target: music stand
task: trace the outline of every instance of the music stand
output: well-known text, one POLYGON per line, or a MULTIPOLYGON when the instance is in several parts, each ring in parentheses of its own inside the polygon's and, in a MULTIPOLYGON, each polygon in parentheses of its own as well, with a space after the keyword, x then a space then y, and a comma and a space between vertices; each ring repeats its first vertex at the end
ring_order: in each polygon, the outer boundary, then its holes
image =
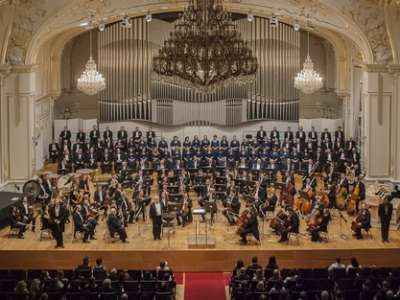
MULTIPOLYGON (((199 219, 197 218, 196 222, 195 231, 194 235, 188 237, 188 244, 189 248, 215 248, 215 238, 209 235, 208 234, 208 227, 207 222, 204 222, 204 233, 200 233, 199 219)), ((197 216, 200 217, 204 217, 207 211, 203 208, 197 208, 192 211, 193 217, 197 216)))

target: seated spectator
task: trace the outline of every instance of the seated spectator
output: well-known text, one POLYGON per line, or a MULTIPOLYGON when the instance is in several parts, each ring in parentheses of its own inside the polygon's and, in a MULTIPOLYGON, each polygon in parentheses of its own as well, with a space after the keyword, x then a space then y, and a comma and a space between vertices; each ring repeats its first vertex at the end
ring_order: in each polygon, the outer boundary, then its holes
POLYGON ((36 278, 32 280, 30 286, 30 294, 32 299, 39 299, 40 296, 42 292, 41 283, 39 279, 36 278))
POLYGON ((232 277, 236 277, 238 275, 240 268, 241 270, 244 266, 244 262, 242 260, 238 260, 232 272, 232 277))
POLYGON ((271 276, 268 280, 268 282, 272 284, 270 285, 275 285, 278 281, 282 281, 281 278, 280 273, 278 269, 276 269, 273 271, 272 278, 271 276))
POLYGON ((257 282, 256 288, 255 292, 257 292, 261 293, 266 291, 266 290, 265 286, 264 281, 261 280, 257 282))
POLYGON ((283 283, 280 279, 279 281, 276 281, 274 285, 271 289, 269 293, 271 298, 274 297, 274 298, 285 299, 289 299, 289 294, 288 290, 284 287, 283 283))
POLYGON ((56 274, 58 281, 59 281, 65 286, 63 287, 67 287, 68 285, 69 279, 64 276, 64 272, 62 270, 58 270, 60 271, 57 271, 57 276, 56 274))
POLYGON ((97 292, 98 288, 96 281, 94 277, 90 277, 87 282, 83 285, 83 290, 90 293, 95 292, 97 292))
POLYGON ((344 269, 345 267, 345 265, 341 262, 341 258, 336 258, 336 261, 329 266, 328 268, 328 272, 331 273, 332 273, 334 269, 344 269))
POLYGON ((111 293, 115 292, 114 288, 112 286, 112 282, 110 278, 106 278, 102 283, 102 285, 99 289, 100 294, 103 293, 111 293))
POLYGON ((358 261, 357 259, 353 257, 353 258, 350 259, 350 264, 346 266, 346 272, 350 271, 348 270, 351 269, 358 269, 362 266, 360 266, 358 261))
POLYGON ((258 259, 257 257, 253 257, 252 260, 251 264, 247 267, 250 269, 256 270, 258 269, 262 269, 262 268, 258 263, 258 259))
POLYGON ((85 256, 83 259, 82 264, 78 266, 76 270, 80 272, 84 271, 88 271, 91 272, 91 268, 89 262, 89 257, 85 256))
POLYGON ((331 297, 329 292, 325 290, 324 289, 321 293, 321 298, 319 299, 324 300, 331 300, 331 297))
POLYGON ((272 276, 272 274, 275 269, 279 269, 275 256, 271 256, 269 259, 268 264, 266 266, 264 275, 266 279, 272 276))
POLYGON ((18 297, 20 299, 29 299, 29 291, 27 287, 27 283, 23 280, 19 281, 18 281, 15 289, 15 293, 18 297))
POLYGON ((98 271, 106 271, 106 269, 104 265, 103 266, 103 262, 102 257, 101 259, 100 257, 96 259, 96 263, 94 267, 93 268, 93 272, 98 271))

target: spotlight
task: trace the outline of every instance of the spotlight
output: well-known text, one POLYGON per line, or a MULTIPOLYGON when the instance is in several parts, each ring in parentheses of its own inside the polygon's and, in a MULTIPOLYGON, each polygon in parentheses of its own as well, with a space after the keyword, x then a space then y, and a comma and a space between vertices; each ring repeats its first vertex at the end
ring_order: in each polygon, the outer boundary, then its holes
POLYGON ((98 26, 98 30, 101 32, 103 32, 105 29, 105 25, 104 21, 101 21, 98 26))
POLYGON ((296 32, 300 30, 300 25, 298 21, 299 20, 295 20, 295 22, 293 26, 295 31, 296 31, 296 32))
POLYGON ((270 20, 270 26, 274 28, 275 28, 279 26, 279 22, 278 17, 277 15, 273 14, 270 20))
POLYGON ((122 17, 121 24, 120 22, 122 28, 131 28, 132 24, 130 23, 130 19, 129 17, 125 15, 124 17, 123 15, 123 19, 122 17))
POLYGON ((249 22, 253 22, 254 20, 254 16, 251 11, 250 11, 247 16, 248 23, 249 22))
POLYGON ((147 13, 145 17, 146 22, 151 22, 152 20, 152 14, 148 13, 147 13))

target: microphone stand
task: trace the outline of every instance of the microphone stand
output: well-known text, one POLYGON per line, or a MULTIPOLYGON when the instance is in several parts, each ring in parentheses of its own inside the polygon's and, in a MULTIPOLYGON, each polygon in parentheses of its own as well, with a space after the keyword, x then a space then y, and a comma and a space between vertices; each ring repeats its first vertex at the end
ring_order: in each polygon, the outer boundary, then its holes
POLYGON ((342 240, 346 240, 348 239, 347 235, 343 233, 343 226, 342 222, 345 221, 343 222, 347 223, 347 220, 343 215, 342 213, 338 208, 337 211, 339 218, 339 230, 340 234, 339 236, 342 240))

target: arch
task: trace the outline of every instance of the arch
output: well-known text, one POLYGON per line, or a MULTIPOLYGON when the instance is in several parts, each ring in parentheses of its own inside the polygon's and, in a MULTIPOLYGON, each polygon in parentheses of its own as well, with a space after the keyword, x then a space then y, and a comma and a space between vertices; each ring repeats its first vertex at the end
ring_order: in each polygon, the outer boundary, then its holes
MULTIPOLYGON (((69 36, 70 39, 84 31, 84 29, 79 27, 79 23, 87 17, 87 11, 83 8, 85 3, 88 10, 98 12, 110 22, 116 21, 124 13, 128 14, 133 17, 142 15, 149 11, 155 13, 182 10, 187 1, 179 0, 172 3, 170 2, 148 3, 144 0, 135 1, 138 3, 132 5, 126 0, 114 0, 109 2, 95 1, 93 2, 106 3, 101 9, 98 3, 87 2, 80 0, 72 1, 62 9, 63 13, 56 14, 47 20, 38 28, 31 41, 27 50, 26 60, 26 64, 35 64, 42 45, 51 40, 69 36), (67 34, 71 31, 71 35, 67 34)), ((373 63, 374 60, 372 51, 367 38, 362 31, 352 19, 341 12, 331 1, 325 0, 323 8, 330 9, 328 15, 323 15, 315 14, 312 20, 316 32, 319 32, 321 36, 327 39, 332 39, 332 33, 344 37, 348 40, 353 42, 360 50, 364 63, 373 63)), ((277 2, 272 0, 256 0, 251 2, 247 0, 244 0, 238 3, 228 2, 224 4, 229 11, 241 13, 247 13, 250 9, 256 15, 268 17, 274 12, 279 11, 282 15, 282 20, 288 23, 292 23, 295 18, 304 15, 304 7, 293 5, 297 1, 290 0, 277 2)), ((65 39, 64 44, 69 41, 65 39)))

